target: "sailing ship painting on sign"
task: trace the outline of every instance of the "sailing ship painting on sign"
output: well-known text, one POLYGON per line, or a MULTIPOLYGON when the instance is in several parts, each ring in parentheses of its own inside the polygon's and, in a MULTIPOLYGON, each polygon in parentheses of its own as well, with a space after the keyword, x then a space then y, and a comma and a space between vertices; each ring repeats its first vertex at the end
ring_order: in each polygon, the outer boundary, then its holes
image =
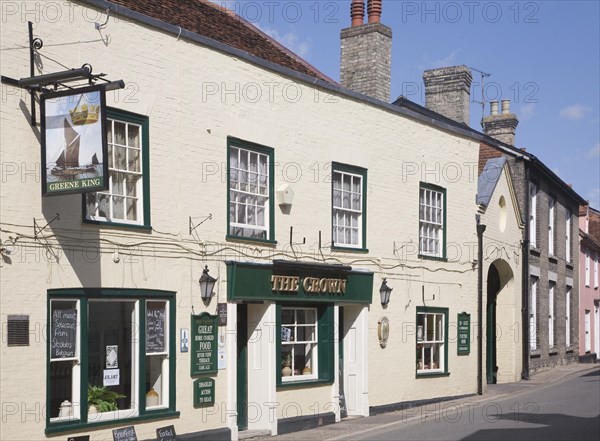
POLYGON ((105 133, 105 102, 104 91, 95 86, 74 91, 46 94, 42 95, 42 155, 45 166, 43 170, 43 194, 48 195, 93 192, 107 188, 106 142, 105 133))

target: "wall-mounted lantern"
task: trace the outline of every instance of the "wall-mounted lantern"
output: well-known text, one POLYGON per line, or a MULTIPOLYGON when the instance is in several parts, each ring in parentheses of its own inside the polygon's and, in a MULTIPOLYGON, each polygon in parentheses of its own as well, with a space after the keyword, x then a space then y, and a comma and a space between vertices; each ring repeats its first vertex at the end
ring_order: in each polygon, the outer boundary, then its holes
POLYGON ((200 289, 201 293, 201 297, 203 301, 210 301, 213 291, 217 279, 209 275, 208 265, 206 265, 202 275, 199 280, 200 289))
POLYGON ((387 284, 386 279, 384 278, 381 286, 379 292, 380 292, 381 302, 382 305, 386 307, 390 300, 390 298, 391 292, 393 288, 390 288, 387 284))

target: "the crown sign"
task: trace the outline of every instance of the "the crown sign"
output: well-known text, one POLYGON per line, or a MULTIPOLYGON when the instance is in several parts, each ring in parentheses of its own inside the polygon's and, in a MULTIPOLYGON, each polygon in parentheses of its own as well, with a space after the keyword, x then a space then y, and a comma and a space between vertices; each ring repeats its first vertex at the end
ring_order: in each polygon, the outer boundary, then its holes
POLYGON ((97 122, 99 118, 100 106, 92 105, 89 106, 89 110, 87 104, 82 104, 80 111, 77 106, 73 110, 69 110, 71 117, 71 119, 74 125, 79 125, 92 124, 97 122))

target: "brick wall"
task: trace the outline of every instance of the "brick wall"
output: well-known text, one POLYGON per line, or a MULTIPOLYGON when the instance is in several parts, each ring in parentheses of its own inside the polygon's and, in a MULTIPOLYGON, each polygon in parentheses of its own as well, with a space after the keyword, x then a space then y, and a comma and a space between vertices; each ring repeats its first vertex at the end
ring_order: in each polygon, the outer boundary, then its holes
POLYGON ((391 70, 391 55, 392 33, 391 29, 379 23, 373 23, 341 30, 341 84, 354 91, 388 102, 390 101, 391 70))
POLYGON ((578 263, 579 259, 576 246, 578 234, 577 218, 578 206, 558 191, 555 184, 540 177, 532 176, 532 180, 538 186, 536 220, 537 244, 536 248, 531 248, 529 256, 530 274, 539 274, 537 293, 538 302, 537 317, 537 338, 539 343, 537 349, 531 352, 530 367, 532 372, 547 367, 552 367, 572 362, 577 360, 578 335, 575 331, 578 325, 577 311, 579 307, 578 286, 578 263), (548 317, 550 313, 549 294, 551 285, 554 285, 554 346, 550 348, 548 317), (549 219, 549 202, 551 198, 555 200, 554 216, 555 220, 553 236, 554 244, 554 254, 549 254, 549 219), (571 262, 566 262, 566 217, 570 209, 571 217, 571 262), (566 346, 566 309, 567 292, 570 288, 571 293, 570 336, 570 346, 566 346))

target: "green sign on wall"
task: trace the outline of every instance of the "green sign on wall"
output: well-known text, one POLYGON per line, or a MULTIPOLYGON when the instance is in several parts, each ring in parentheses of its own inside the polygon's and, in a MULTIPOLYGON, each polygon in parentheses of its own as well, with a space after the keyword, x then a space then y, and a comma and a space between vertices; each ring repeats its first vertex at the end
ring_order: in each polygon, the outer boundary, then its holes
POLYGON ((233 262, 227 262, 228 280, 228 301, 277 301, 323 303, 339 302, 359 304, 371 304, 373 288, 373 273, 364 271, 352 271, 350 267, 344 267, 339 265, 309 264, 301 262, 292 262, 274 261, 274 264, 264 264, 233 262))
POLYGON ((217 352, 218 340, 217 335, 218 329, 217 316, 212 316, 207 313, 203 313, 199 315, 191 317, 191 375, 200 375, 218 372, 217 357, 217 352))
POLYGON ((457 355, 468 355, 470 352, 470 315, 464 312, 457 315, 457 355))
POLYGON ((215 401, 215 383, 213 379, 209 378, 201 378, 194 381, 194 395, 193 393, 194 407, 197 408, 199 407, 213 405, 215 401))

